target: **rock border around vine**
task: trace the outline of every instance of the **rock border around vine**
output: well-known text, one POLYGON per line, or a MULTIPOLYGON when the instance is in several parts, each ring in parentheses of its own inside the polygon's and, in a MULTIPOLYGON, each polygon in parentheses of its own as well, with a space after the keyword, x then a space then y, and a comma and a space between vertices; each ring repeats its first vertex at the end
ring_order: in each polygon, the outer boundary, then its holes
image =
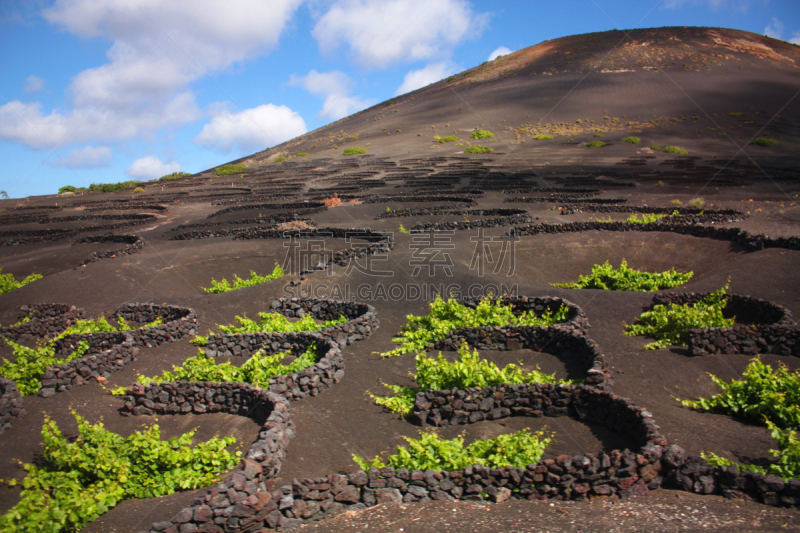
POLYGON ((54 337, 72 325, 78 320, 88 320, 89 316, 86 311, 67 304, 53 303, 35 303, 21 306, 18 315, 18 321, 30 317, 29 321, 23 324, 8 326, 0 328, 0 337, 6 338, 13 341, 24 340, 31 340, 38 338, 54 337))
MULTIPOLYGON (((380 324, 375 308, 368 304, 348 301, 342 302, 331 300, 295 297, 274 299, 269 309, 290 318, 302 318, 307 315, 320 320, 335 320, 342 315, 349 319, 346 323, 310 332, 334 342, 343 347, 369 337, 380 324)), ((244 333, 242 334, 228 334, 210 335, 205 346, 205 354, 210 357, 231 356, 248 356, 253 353, 270 338, 271 333, 244 333)))
POLYGON ((21 395, 14 381, 7 378, 0 377, 0 436, 12 426, 13 421, 26 415, 26 413, 21 395))
POLYGON ((533 236, 545 234, 571 233, 589 231, 620 231, 669 232, 703 238, 708 238, 731 242, 739 245, 750 251, 756 251, 768 248, 782 248, 791 250, 800 251, 800 236, 772 238, 761 234, 752 234, 739 228, 732 227, 724 228, 692 224, 664 223, 643 224, 639 223, 629 223, 621 222, 577 222, 558 224, 531 224, 524 226, 514 227, 504 236, 533 236))
MULTIPOLYGON (((700 356, 714 354, 740 354, 754 355, 765 353, 800 356, 800 330, 790 310, 772 302, 746 295, 727 294, 728 302, 723 311, 726 317, 736 316, 739 320, 751 325, 737 324, 730 328, 698 328, 690 331, 688 347, 691 356, 700 356)), ((674 304, 680 305, 700 301, 710 293, 664 293, 653 296, 652 306, 674 304)))

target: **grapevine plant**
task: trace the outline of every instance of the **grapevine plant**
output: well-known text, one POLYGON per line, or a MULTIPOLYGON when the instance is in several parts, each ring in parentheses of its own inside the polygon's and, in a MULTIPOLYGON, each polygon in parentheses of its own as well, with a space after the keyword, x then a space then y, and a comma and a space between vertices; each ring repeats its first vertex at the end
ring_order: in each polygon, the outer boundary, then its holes
MULTIPOLYGON (((56 337, 48 339, 42 339, 34 349, 21 345, 9 340, 4 340, 13 350, 14 358, 12 362, 4 357, 0 369, 0 376, 14 380, 21 395, 36 395, 41 388, 41 378, 49 366, 61 365, 83 357, 88 351, 90 347, 87 341, 80 341, 77 350, 63 357, 58 356, 55 352, 55 345, 57 341, 70 335, 103 332, 128 331, 132 329, 122 316, 118 318, 117 327, 109 323, 103 316, 95 320, 77 320, 75 324, 66 329, 56 337)), ((143 327, 152 327, 161 324, 161 317, 143 327)), ((29 321, 29 317, 25 317, 19 324, 29 321)))
POLYGON ((608 260, 603 265, 593 265, 591 274, 584 276, 579 276, 579 282, 552 284, 557 287, 572 289, 593 289, 647 292, 676 287, 685 283, 693 276, 693 272, 682 273, 671 269, 667 271, 655 273, 634 270, 627 266, 627 262, 623 260, 616 271, 608 260))
POLYGON ((630 336, 648 336, 658 340, 644 346, 645 349, 658 349, 673 345, 688 346, 689 330, 700 328, 709 328, 732 327, 735 318, 726 319, 723 315, 723 310, 727 304, 726 291, 727 285, 716 291, 711 293, 696 303, 679 305, 674 304, 654 306, 652 310, 642 313, 635 324, 626 326, 625 335, 630 336))
POLYGON ((2 273, 2 268, 0 268, 0 294, 3 294, 19 288, 43 277, 41 274, 32 273, 20 281, 16 281, 13 274, 9 273, 5 274, 2 273))
MULTIPOLYGON (((254 354, 240 367, 233 366, 230 361, 219 364, 200 349, 197 356, 188 358, 181 366, 173 366, 172 371, 164 371, 161 377, 147 377, 139 374, 137 381, 142 384, 181 381, 210 382, 238 382, 247 383, 264 388, 269 388, 269 380, 277 376, 298 372, 311 366, 320 360, 315 348, 309 347, 305 352, 288 365, 281 364, 288 354, 284 352, 266 355, 260 350, 254 354)), ((116 395, 124 395, 127 390, 123 387, 119 387, 111 392, 116 395)))
MULTIPOLYGON (((281 314, 273 312, 269 313, 260 312, 258 321, 253 320, 246 317, 236 316, 235 320, 240 325, 218 325, 219 329, 226 334, 272 332, 301 332, 314 331, 347 323, 347 318, 342 315, 336 320, 326 321, 318 324, 313 317, 307 314, 302 318, 296 321, 291 321, 281 314)), ((205 346, 208 341, 208 336, 201 336, 197 335, 191 342, 199 346, 205 346)))
POLYGON ((195 430, 165 441, 161 440, 160 427, 156 425, 125 438, 104 429, 102 422, 93 424, 76 414, 80 436, 75 440, 64 438, 55 421, 46 418, 42 431, 44 446, 43 459, 35 464, 25 464, 26 477, 22 480, 11 480, 9 486, 22 485, 21 501, 0 517, 0 530, 11 533, 16 532, 44 531, 53 533, 79 530, 124 500, 134 498, 151 498, 210 485, 217 480, 220 473, 236 465, 241 452, 231 452, 225 449, 235 443, 235 437, 215 438, 191 447, 195 430))
POLYGON ((729 384, 714 375, 710 375, 713 382, 723 391, 710 398, 703 398, 695 401, 681 400, 682 405, 701 411, 708 411, 726 414, 742 419, 754 422, 760 422, 766 419, 780 428, 800 428, 800 371, 790 371, 783 363, 775 370, 769 365, 762 363, 759 357, 755 357, 748 365, 743 374, 743 380, 732 380, 729 384))
POLYGON ((369 461, 354 454, 353 459, 362 469, 367 470, 371 467, 382 468, 386 466, 416 470, 455 471, 477 464, 491 468, 523 468, 528 465, 537 463, 554 435, 547 435, 545 429, 531 434, 527 428, 514 433, 502 435, 492 439, 479 439, 465 447, 463 434, 451 440, 444 439, 434 432, 422 433, 420 439, 403 437, 408 443, 408 447, 398 446, 396 453, 383 459, 379 455, 369 461))
POLYGON ((407 322, 393 342, 400 343, 400 347, 382 354, 383 357, 397 356, 426 349, 429 344, 445 337, 449 332, 464 328, 472 328, 484 326, 505 326, 509 325, 526 326, 548 326, 566 321, 570 309, 563 304, 556 312, 546 311, 542 316, 538 316, 531 310, 517 315, 513 313, 511 304, 505 306, 493 299, 483 299, 474 310, 451 298, 444 302, 439 294, 434 301, 429 304, 429 313, 423 316, 407 315, 407 322))
POLYGON ((694 401, 681 400, 682 405, 698 410, 716 412, 755 422, 764 422, 778 444, 778 449, 769 451, 778 460, 766 466, 749 465, 741 465, 712 453, 702 454, 711 464, 717 466, 728 466, 735 465, 742 469, 764 474, 772 474, 788 480, 800 478, 800 439, 795 431, 800 427, 800 371, 790 372, 782 363, 775 371, 756 357, 748 365, 741 380, 732 380, 729 384, 711 374, 711 380, 724 391, 710 398, 704 398, 694 401))
POLYGON ((234 273, 232 284, 224 278, 219 282, 212 278, 211 287, 202 289, 208 293, 218 294, 246 287, 254 286, 265 282, 279 278, 286 274, 279 264, 276 263, 271 274, 264 276, 260 276, 251 270, 249 279, 243 279, 234 273))
POLYGON ((417 392, 428 390, 448 390, 453 388, 462 389, 473 387, 490 387, 504 384, 513 385, 527 383, 574 383, 574 381, 557 380, 554 374, 550 375, 542 373, 537 370, 526 371, 514 364, 509 364, 501 369, 494 363, 480 357, 478 350, 471 352, 467 343, 463 342, 460 347, 455 362, 449 362, 441 353, 435 358, 430 357, 424 352, 419 352, 416 356, 416 374, 410 375, 417 383, 418 387, 406 387, 395 385, 384 385, 395 393, 387 397, 371 396, 376 404, 384 406, 387 410, 404 416, 411 413, 417 392))

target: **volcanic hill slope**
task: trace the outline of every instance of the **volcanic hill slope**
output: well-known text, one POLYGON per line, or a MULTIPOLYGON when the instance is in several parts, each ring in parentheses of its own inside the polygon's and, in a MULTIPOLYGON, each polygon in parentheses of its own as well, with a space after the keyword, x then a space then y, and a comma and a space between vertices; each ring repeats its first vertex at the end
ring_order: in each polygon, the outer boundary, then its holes
MULTIPOLYGON (((214 531, 214 518, 229 531, 256 531, 269 525, 298 526, 297 518, 322 522, 302 526, 307 531, 572 531, 580 529, 610 531, 789 531, 800 522, 800 494, 788 510, 742 498, 724 499, 721 484, 679 475, 644 451, 641 434, 616 424, 578 418, 575 410, 549 411, 570 416, 502 416, 500 403, 463 425, 442 427, 439 434, 451 438, 463 432, 467 441, 545 426, 556 435, 542 459, 551 461, 585 455, 633 458, 635 473, 594 484, 561 470, 538 495, 558 496, 548 501, 487 502, 503 492, 470 489, 471 501, 453 501, 464 494, 426 476, 411 493, 398 479, 374 480, 388 502, 364 511, 356 503, 369 489, 341 488, 344 478, 317 479, 314 501, 304 480, 357 470, 351 454, 372 458, 419 434, 420 425, 387 412, 372 402, 369 394, 386 394, 385 384, 413 386, 414 354, 382 359, 409 313, 423 315, 436 290, 446 296, 511 292, 523 298, 556 297, 579 307, 573 341, 597 350, 589 364, 558 342, 526 345, 512 337, 501 350, 481 349, 481 355, 500 364, 517 363, 565 378, 586 379, 631 402, 624 408, 650 412, 667 444, 680 446, 689 456, 709 451, 740 462, 764 461, 776 444, 767 429, 726 416, 686 410, 677 400, 712 396, 718 391, 708 374, 728 380, 739 377, 752 356, 742 353, 714 353, 758 345, 764 362, 800 368, 795 315, 800 314, 800 157, 800 47, 741 31, 712 28, 663 28, 565 37, 520 50, 233 163, 243 165, 230 175, 212 169, 187 178, 146 183, 143 192, 90 193, 0 201, 0 267, 19 278, 38 272, 44 278, 0 296, 0 323, 15 324, 30 304, 67 304, 32 321, 38 334, 57 334, 69 305, 92 317, 122 313, 138 328, 158 315, 165 319, 160 331, 135 329, 136 359, 44 376, 43 391, 0 411, 6 429, 0 436, 0 479, 24 477, 18 461, 31 462, 41 454, 45 413, 69 435, 76 433, 73 411, 124 435, 157 419, 168 438, 198 427, 197 439, 233 435, 250 458, 268 462, 262 443, 278 434, 261 428, 275 412, 235 404, 248 394, 267 394, 244 386, 223 400, 200 384, 197 405, 182 396, 111 396, 107 388, 132 385, 138 375, 157 376, 198 352, 189 340, 241 317, 284 308, 276 299, 290 297, 356 301, 373 306, 379 329, 365 306, 353 306, 349 324, 326 345, 344 364, 270 390, 286 396, 292 424, 279 474, 253 478, 255 461, 222 476, 232 491, 214 495, 210 511, 181 511, 209 493, 207 488, 149 500, 126 500, 86 527, 84 531, 214 531), (654 294, 556 288, 608 260, 616 267, 624 258, 633 269, 694 271, 689 283, 662 293, 709 292, 729 283, 729 294, 752 296, 739 308, 739 324, 783 328, 773 341, 751 334, 733 349, 727 336, 709 344, 704 355, 678 347, 644 351, 645 338, 623 336, 624 327, 652 304, 654 294), (206 293, 211 281, 271 272, 276 262, 285 266, 288 276, 221 294, 206 293), (623 224, 631 214, 677 211, 678 217, 654 226, 623 224), (270 513, 266 522, 249 521, 261 506, 270 513), (476 144, 494 150, 477 156, 463 151, 476 144), (616 496, 643 495, 663 481, 664 486, 639 499, 619 501, 616 496), (755 137, 776 140, 772 147, 750 144, 755 137), (351 147, 366 148, 366 155, 342 156, 351 147), (494 137, 472 139, 477 129, 492 131, 494 137), (180 414, 161 414, 175 404, 180 414), (689 153, 663 152, 670 145, 689 153)), ((217 354, 241 366, 251 350, 232 337, 222 337, 217 354)), ((97 357, 126 348, 121 337, 89 337, 97 357)), ((0 488, 0 513, 18 502, 18 488, 0 488)), ((304 311, 323 319, 317 301, 304 311)), ((774 501, 774 487, 754 499, 774 501)), ((1 346, 0 357, 14 358, 9 347, 1 346)))

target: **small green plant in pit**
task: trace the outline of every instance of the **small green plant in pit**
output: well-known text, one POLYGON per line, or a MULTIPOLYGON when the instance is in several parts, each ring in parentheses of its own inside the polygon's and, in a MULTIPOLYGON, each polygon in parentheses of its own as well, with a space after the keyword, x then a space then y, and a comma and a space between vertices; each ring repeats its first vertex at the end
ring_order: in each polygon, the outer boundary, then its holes
POLYGON ((241 173, 247 170, 246 165, 242 164, 226 164, 215 169, 215 175, 219 177, 220 176, 225 176, 238 173, 241 173))
POLYGON ((627 266, 627 262, 623 260, 620 265, 619 269, 615 270, 608 260, 603 265, 593 265, 591 274, 586 276, 579 276, 579 281, 574 283, 552 284, 556 287, 574 289, 593 289, 646 292, 654 291, 676 287, 685 283, 693 276, 693 272, 682 273, 671 269, 665 272, 655 273, 634 270, 627 266))
POLYGON ((75 413, 79 432, 77 439, 65 439, 55 422, 46 417, 42 430, 44 452, 41 461, 23 465, 27 475, 23 480, 11 480, 9 485, 22 485, 21 501, 0 517, 0 529, 6 532, 28 532, 37 531, 53 533, 81 530, 84 526, 117 505, 120 501, 133 498, 151 498, 207 486, 218 480, 220 473, 235 466, 242 452, 230 452, 226 448, 236 443, 234 437, 216 438, 191 446, 196 429, 166 441, 162 440, 159 425, 154 425, 143 431, 137 431, 127 438, 106 430, 101 422, 91 424, 75 413))
POLYGON ((688 206, 692 208, 698 209, 702 209, 705 205, 706 203, 704 199, 699 197, 691 199, 688 203, 688 206))
MULTIPOLYGON (((64 357, 60 357, 56 355, 54 346, 57 341, 70 335, 104 332, 129 331, 131 327, 122 317, 118 317, 118 324, 116 328, 102 316, 95 320, 78 320, 54 338, 42 339, 36 348, 29 348, 15 343, 9 340, 5 340, 13 350, 14 358, 13 362, 4 358, 0 370, 0 376, 12 379, 16 382, 21 394, 26 395, 37 394, 41 388, 41 378, 49 366, 61 365, 82 357, 89 349, 89 344, 85 341, 79 342, 78 348, 72 353, 64 357)), ((161 324, 161 317, 142 327, 151 327, 161 324)), ((19 324, 28 322, 30 317, 25 317, 19 324)))
POLYGON ((501 369, 494 363, 480 357, 478 350, 471 352, 465 341, 461 343, 455 362, 451 363, 440 352, 437 358, 430 357, 424 352, 419 352, 416 356, 416 374, 410 375, 417 383, 418 387, 405 387, 394 385, 385 385, 395 394, 384 397, 370 395, 376 404, 384 406, 387 410, 404 416, 411 413, 417 392, 429 390, 448 390, 453 388, 464 389, 472 387, 488 387, 502 385, 513 385, 527 383, 576 383, 572 381, 557 380, 554 374, 550 375, 542 373, 537 370, 526 371, 515 364, 509 364, 501 369))
POLYGON ((749 464, 741 465, 712 453, 704 453, 700 454, 713 466, 737 466, 741 470, 747 470, 763 474, 772 474, 787 480, 800 478, 800 438, 795 431, 790 430, 784 431, 768 420, 765 425, 770 429, 772 438, 778 442, 778 449, 769 451, 778 460, 766 466, 762 466, 749 464))
POLYGON ((58 193, 61 194, 68 192, 79 192, 84 191, 87 189, 83 187, 76 187, 69 185, 68 185, 60 188, 59 187, 58 193))
POLYGON ((487 130, 479 129, 473 132, 472 131, 471 138, 474 139, 482 139, 495 137, 495 134, 487 130))
POLYGON ((669 215, 663 214, 653 214, 643 213, 639 219, 636 213, 631 215, 626 220, 627 223, 631 223, 648 224, 656 223, 660 220, 669 215))
POLYGON ((650 145, 650 149, 654 151, 661 151, 662 149, 660 145, 654 144, 652 145, 650 145))
POLYGON ((305 152, 299 152, 295 154, 297 158, 298 157, 308 157, 312 155, 311 153, 305 152))
POLYGON ((42 387, 41 378, 49 366, 64 364, 79 358, 87 353, 90 345, 85 341, 81 341, 76 351, 63 357, 57 356, 52 342, 33 348, 26 347, 9 340, 5 340, 13 350, 14 360, 10 361, 4 357, 0 368, 0 376, 14 380, 20 393, 24 396, 37 394, 42 387))
POLYGON ((494 151, 493 149, 485 146, 476 145, 474 146, 470 146, 464 150, 465 153, 469 153, 478 154, 488 153, 494 151))
POLYGON ((533 139, 538 140, 553 140, 554 137, 550 135, 545 134, 541 134, 533 137, 533 139))
POLYGON ((638 137, 633 136, 623 137, 622 141, 627 143, 634 144, 640 144, 642 140, 638 137))
MULTIPOLYGON (((313 317, 307 314, 299 320, 291 321, 282 314, 275 312, 260 312, 258 321, 253 320, 246 317, 236 316, 235 320, 240 325, 218 325, 219 330, 225 334, 269 332, 299 332, 314 331, 347 323, 347 318, 341 315, 337 320, 324 321, 320 324, 315 321, 313 317)), ((197 336, 189 342, 199 346, 205 346, 208 341, 208 336, 197 336)))
POLYGON ((764 138, 763 137, 754 139, 751 143, 752 144, 764 147, 769 147, 774 146, 779 144, 779 141, 769 138, 764 138))
POLYGON ((398 232, 402 234, 408 234, 412 233, 408 230, 401 224, 398 229, 398 232))
POLYGON ((655 186, 660 188, 665 186, 665 183, 663 181, 659 180, 656 184, 655 186))
POLYGON ((234 274, 233 279, 233 285, 224 278, 218 282, 212 278, 211 288, 203 288, 204 291, 215 294, 226 292, 233 290, 256 285, 282 277, 285 273, 279 264, 276 262, 272 273, 266 276, 260 276, 251 270, 249 279, 243 279, 234 274))
POLYGON ((191 174, 186 172, 173 172, 175 173, 168 174, 163 176, 159 178, 159 181, 161 181, 179 179, 186 177, 191 176, 191 174))
POLYGON ((400 343, 400 347, 382 354, 383 357, 398 356, 404 354, 426 349, 429 344, 445 337, 447 333, 459 329, 469 327, 518 325, 525 326, 547 326, 566 321, 569 310, 564 304, 555 312, 548 311, 538 317, 534 311, 526 311, 518 315, 513 313, 511 304, 503 306, 499 301, 488 298, 481 301, 474 310, 451 298, 445 301, 438 294, 434 301, 429 304, 429 313, 423 316, 407 315, 407 322, 393 342, 400 343))
POLYGON ((13 274, 9 273, 5 274, 2 273, 2 268, 0 268, 0 294, 3 294, 19 288, 42 278, 42 275, 34 273, 29 275, 20 281, 16 281, 13 274))
POLYGON ((734 117, 739 117, 743 116, 744 113, 742 112, 729 112, 728 115, 734 117))
POLYGON ((280 163, 288 161, 289 160, 285 157, 281 156, 277 157, 274 160, 275 163, 280 163))
POLYGON ((352 155, 365 154, 369 152, 364 148, 359 147, 355 146, 357 147, 352 147, 348 148, 343 151, 343 155, 347 156, 352 155))
POLYGON ((605 142, 601 141, 593 141, 586 143, 584 146, 588 148, 599 147, 605 146, 606 144, 605 142))
POLYGON ((665 153, 680 154, 688 154, 688 151, 677 146, 673 146, 672 145, 664 147, 662 151, 665 153))
POLYGON ((783 363, 775 370, 769 365, 762 363, 759 357, 755 357, 748 365, 743 374, 743 380, 732 380, 729 384, 714 375, 710 375, 713 382, 724 391, 709 398, 702 398, 696 401, 680 400, 683 406, 702 411, 708 411, 726 414, 742 419, 759 423, 766 419, 781 428, 800 428, 800 371, 790 371, 783 363))
MULTIPOLYGON (((206 355, 203 350, 199 348, 197 356, 186 359, 181 366, 173 366, 172 371, 164 371, 160 377, 147 377, 139 374, 136 381, 142 384, 181 381, 212 382, 234 382, 247 383, 264 388, 269 388, 269 380, 277 376, 299 372, 313 365, 319 361, 319 357, 314 347, 309 347, 306 351, 289 364, 281 363, 288 355, 284 352, 280 352, 270 355, 265 355, 262 350, 257 351, 241 367, 236 367, 228 361, 218 364, 214 358, 206 355)), ((127 392, 123 386, 111 391, 115 396, 123 395, 127 392)))
POLYGON ((593 135, 594 137, 599 138, 603 137, 603 135, 602 134, 598 132, 593 135))
POLYGON ((451 135, 449 136, 442 137, 438 136, 434 136, 435 140, 440 143, 443 143, 459 141, 461 139, 457 136, 455 135, 451 135))
POLYGON ((689 330, 707 327, 711 328, 730 327, 734 324, 734 318, 726 319, 722 312, 727 304, 726 291, 727 285, 712 293, 695 303, 678 305, 674 304, 654 306, 652 310, 642 313, 635 324, 626 326, 625 335, 630 336, 648 336, 658 340, 644 346, 645 349, 658 349, 673 345, 687 346, 689 330))
POLYGON ((522 468, 538 462, 554 435, 546 433, 546 428, 532 434, 527 428, 514 433, 502 435, 492 439, 479 439, 465 447, 463 434, 451 440, 443 439, 433 431, 422 433, 420 439, 402 437, 408 442, 408 447, 398 446, 396 453, 385 458, 378 456, 369 461, 354 454, 353 459, 362 469, 367 470, 372 467, 381 468, 388 466, 413 470, 456 471, 477 464, 491 468, 522 468))
POLYGON ((682 201, 679 199, 672 199, 670 203, 675 206, 679 206, 683 205, 682 201))

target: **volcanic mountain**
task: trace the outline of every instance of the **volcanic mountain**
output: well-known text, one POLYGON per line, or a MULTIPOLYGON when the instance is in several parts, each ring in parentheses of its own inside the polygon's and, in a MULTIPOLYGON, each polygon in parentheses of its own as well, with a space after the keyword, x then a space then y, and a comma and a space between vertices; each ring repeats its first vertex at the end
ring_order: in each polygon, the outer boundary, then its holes
MULTIPOLYGON (((655 531, 783 531, 800 522, 800 482, 713 468, 699 454, 709 452, 741 464, 769 465, 778 445, 763 421, 689 409, 676 399, 709 398, 720 391, 710 374, 726 381, 740 378, 757 353, 766 364, 800 369, 800 205, 798 92, 800 88, 800 46, 737 30, 680 27, 608 32, 565 37, 526 48, 387 101, 270 149, 191 176, 172 176, 113 192, 78 191, 0 202, 0 267, 18 280, 35 273, 44 276, 0 296, 0 359, 0 480, 25 478, 21 463, 47 464, 41 428, 49 418, 72 440, 79 432, 73 412, 124 436, 157 422, 166 438, 197 428, 194 441, 233 435, 245 459, 213 485, 154 498, 127 499, 82 528, 91 532, 261 531, 277 527, 317 531, 427 532, 552 530, 655 531), (417 388, 420 370, 414 352, 388 358, 411 315, 426 316, 436 295, 472 306, 487 297, 509 303, 516 324, 459 328, 420 345, 420 360, 453 359, 462 339, 499 367, 512 364, 576 382, 420 390, 411 415, 399 416, 374 402, 397 387, 417 388), (451 471, 360 470, 352 458, 385 456, 421 433, 423 422, 450 440, 463 434, 466 444, 526 429, 554 434, 539 463, 512 469, 465 468, 451 471), (656 305, 691 303, 725 286, 728 328, 695 328, 684 344, 645 350, 652 338, 626 335, 626 327, 656 305), (567 288, 606 262, 617 268, 624 261, 636 271, 693 273, 680 286, 649 292, 567 288), (196 366, 227 362, 225 373, 186 381, 163 375, 193 357, 196 366), (260 352, 285 374, 256 386, 258 374, 239 374, 260 352), (78 320, 102 316, 116 327, 55 338, 78 320), (314 333, 261 332, 277 315, 319 329, 314 333), (531 315, 561 317, 548 328, 528 324, 531 315), (12 349, 11 341, 40 351, 12 349)), ((0 486, 0 513, 20 503, 20 485, 0 486)), ((104 470, 83 459, 89 477, 104 470)), ((23 516, 52 507, 33 503, 23 516)))

